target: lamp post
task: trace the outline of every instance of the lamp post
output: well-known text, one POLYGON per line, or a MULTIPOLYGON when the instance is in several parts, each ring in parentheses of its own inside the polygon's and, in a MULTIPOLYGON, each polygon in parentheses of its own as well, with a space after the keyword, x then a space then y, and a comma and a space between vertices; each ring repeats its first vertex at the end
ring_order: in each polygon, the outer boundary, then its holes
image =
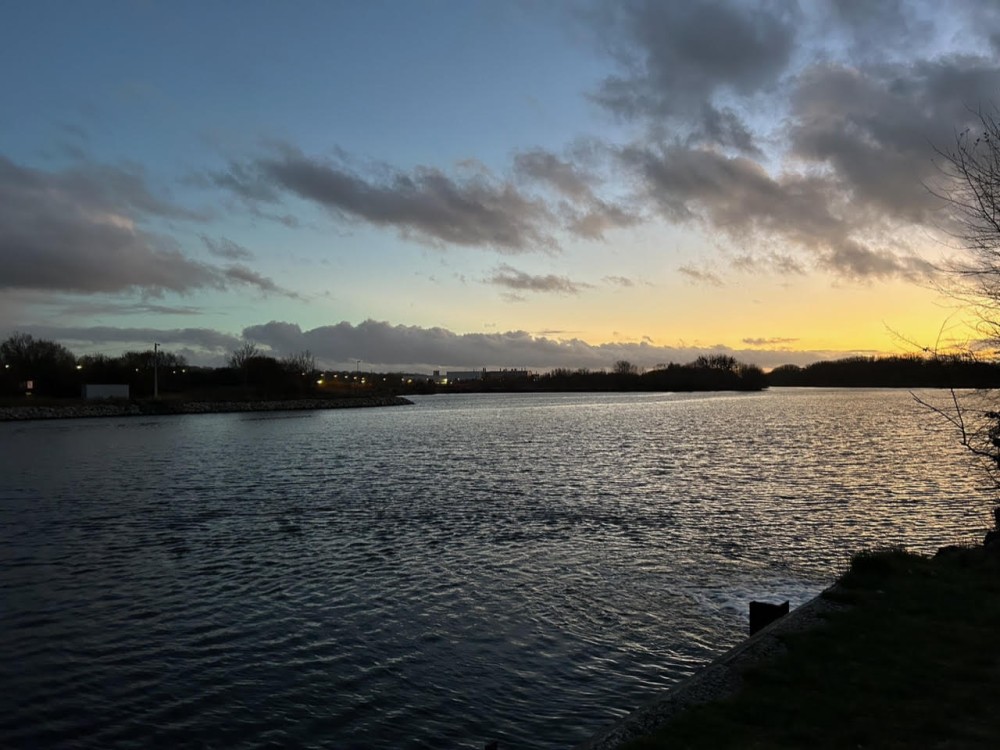
POLYGON ((154 399, 158 399, 158 343, 154 342, 154 355, 153 366, 154 372, 154 391, 153 395, 154 399))

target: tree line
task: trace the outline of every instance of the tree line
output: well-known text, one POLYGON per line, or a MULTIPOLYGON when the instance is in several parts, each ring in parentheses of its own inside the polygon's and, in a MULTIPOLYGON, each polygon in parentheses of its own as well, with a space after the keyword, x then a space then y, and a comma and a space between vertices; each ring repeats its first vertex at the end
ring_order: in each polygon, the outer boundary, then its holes
POLYGON ((964 389, 995 388, 1000 382, 1000 363, 979 360, 969 355, 940 355, 929 357, 912 356, 867 357, 851 357, 837 360, 816 362, 805 366, 785 365, 776 368, 767 375, 768 384, 774 386, 811 387, 957 388, 964 389))
POLYGON ((638 367, 626 360, 617 361, 609 372, 558 368, 538 377, 537 382, 538 390, 547 391, 701 391, 732 390, 747 391, 760 390, 767 387, 766 377, 762 369, 754 365, 744 364, 729 356, 724 355, 700 356, 689 364, 666 364, 641 372, 638 367))
POLYGON ((159 395, 200 400, 266 399, 306 397, 369 395, 374 391, 404 390, 413 385, 400 376, 383 375, 378 379, 345 372, 325 373, 319 370, 311 353, 306 351, 279 359, 262 353, 252 344, 246 344, 233 351, 225 367, 191 366, 182 355, 160 350, 129 351, 114 357, 102 354, 90 354, 77 357, 63 345, 22 333, 16 333, 0 344, 0 397, 13 398, 27 395, 57 398, 80 397, 83 384, 128 384, 131 398, 148 398, 154 395, 154 379, 159 395))
POLYGON ((443 385, 430 378, 402 374, 321 370, 309 350, 280 358, 265 354, 250 342, 233 350, 225 367, 192 367, 181 354, 155 350, 129 351, 114 357, 102 354, 76 355, 59 343, 17 333, 0 343, 0 395, 7 398, 31 394, 50 397, 79 397, 83 383, 128 384, 132 398, 152 397, 155 369, 160 395, 198 399, 281 398, 366 395, 374 393, 407 393, 507 391, 755 391, 771 386, 819 387, 990 388, 1000 383, 1000 365, 966 356, 932 356, 853 357, 801 366, 783 365, 767 373, 755 365, 743 363, 728 355, 702 356, 687 364, 664 364, 644 371, 629 361, 619 360, 608 370, 555 368, 547 373, 464 381, 443 385))

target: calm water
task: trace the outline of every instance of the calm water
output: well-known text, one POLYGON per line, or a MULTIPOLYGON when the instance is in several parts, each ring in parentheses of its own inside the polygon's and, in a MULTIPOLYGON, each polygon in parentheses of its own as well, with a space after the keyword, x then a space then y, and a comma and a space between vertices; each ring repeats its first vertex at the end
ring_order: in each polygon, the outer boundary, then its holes
POLYGON ((0 424, 0 747, 105 747, 109 746, 475 748, 494 738, 505 748, 568 747, 649 699, 743 637, 748 599, 770 597, 801 603, 833 580, 853 550, 898 543, 923 551, 978 537, 989 516, 989 501, 953 434, 903 392, 779 390, 750 395, 486 395, 422 398, 414 407, 270 415, 225 415, 0 424))

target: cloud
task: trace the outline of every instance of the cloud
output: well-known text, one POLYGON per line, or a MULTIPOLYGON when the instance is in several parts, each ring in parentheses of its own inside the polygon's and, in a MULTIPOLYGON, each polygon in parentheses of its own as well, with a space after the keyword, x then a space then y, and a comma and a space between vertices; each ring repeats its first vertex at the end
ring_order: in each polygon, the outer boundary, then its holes
POLYGON ((230 260, 249 260, 253 258, 253 253, 243 246, 227 238, 223 237, 215 240, 205 235, 200 235, 202 241, 212 255, 230 260))
MULTIPOLYGON (((922 0, 828 0, 818 3, 715 0, 699 3, 602 2, 588 20, 616 67, 590 97, 621 119, 643 126, 619 152, 625 174, 637 180, 640 197, 670 224, 697 223, 702 229, 743 245, 733 265, 746 270, 801 274, 808 267, 859 280, 898 278, 921 283, 933 269, 912 250, 949 226, 931 189, 942 178, 933 160, 933 147, 947 147, 972 118, 971 108, 993 101, 1000 90, 1000 12, 993 3, 971 0, 955 5, 942 23, 939 4, 922 0)), ((533 172, 567 178, 577 175, 560 163, 538 157, 533 172)))
MULTIPOLYGON (((129 164, 123 167, 85 162, 49 176, 48 187, 56 186, 67 194, 80 197, 86 196, 92 205, 113 206, 125 213, 194 221, 206 221, 212 217, 208 212, 193 210, 155 195, 148 187, 144 170, 139 165, 129 164)), ((43 173, 38 172, 28 181, 37 184, 43 173)))
POLYGON ((167 315, 199 315, 203 313, 203 308, 197 306, 165 305, 146 302, 134 303, 102 302, 91 302, 83 301, 59 306, 59 313, 64 316, 91 316, 144 314, 167 315))
POLYGON ((147 294, 182 293, 201 288, 225 288, 233 282, 269 291, 271 282, 263 278, 245 278, 186 256, 172 239, 142 228, 142 222, 150 217, 197 220, 200 216, 155 196, 147 189, 140 172, 89 164, 55 172, 21 166, 0 155, 0 289, 25 289, 95 293, 139 290, 147 294))
POLYGON ((594 197, 587 203, 574 206, 564 204, 564 214, 568 230, 575 235, 590 240, 604 240, 604 234, 609 230, 628 227, 638 224, 641 220, 640 216, 626 208, 594 197))
POLYGON ((807 271, 800 261, 788 254, 771 251, 758 254, 744 252, 733 257, 731 261, 732 267, 743 272, 754 273, 762 273, 773 272, 783 275, 804 275, 807 271))
POLYGON ((625 359, 644 368, 671 362, 687 363, 704 354, 729 354, 742 361, 770 367, 788 363, 801 364, 848 355, 856 352, 810 351, 795 352, 754 348, 741 350, 724 347, 655 346, 647 341, 591 344, 575 338, 559 340, 522 331, 459 334, 443 328, 425 328, 368 320, 356 325, 346 322, 303 331, 298 325, 275 321, 245 328, 242 335, 280 357, 309 349, 325 367, 345 367, 353 370, 358 359, 371 369, 466 369, 486 367, 521 367, 542 370, 558 367, 599 369, 611 367, 615 361, 625 359))
MULTIPOLYGON (((850 56, 855 59, 881 59, 889 52, 905 51, 924 48, 933 42, 935 22, 926 12, 929 4, 913 0, 829 0, 827 16, 835 27, 828 31, 844 33, 850 56)), ((962 9, 949 9, 956 15, 962 15, 962 9)))
POLYGON ((218 353, 229 352, 241 344, 239 337, 205 328, 192 328, 172 329, 101 326, 80 327, 41 325, 18 326, 17 330, 40 338, 58 341, 72 350, 76 347, 83 346, 88 348, 108 346, 121 348, 121 345, 131 345, 151 349, 154 341, 162 345, 178 345, 192 347, 206 353, 218 353))
POLYGON ((641 220, 641 216, 630 208, 602 198, 595 192, 601 181, 593 171, 582 166, 583 161, 596 162, 595 148, 591 145, 575 149, 575 160, 563 159, 551 152, 538 148, 515 154, 513 165, 514 171, 522 180, 551 190, 563 197, 558 205, 560 215, 567 230, 576 236, 592 240, 602 240, 606 231, 637 225, 641 220))
POLYGON ((263 292, 276 293, 293 298, 299 298, 298 294, 290 290, 284 289, 267 277, 262 275, 243 265, 233 264, 222 269, 221 273, 227 281, 257 288, 263 292))
POLYGON ((546 275, 532 275, 514 268, 506 264, 497 267, 491 276, 486 279, 485 283, 496 285, 512 290, 544 293, 577 294, 584 289, 592 286, 583 282, 573 281, 567 277, 550 274, 546 275))
POLYGON ((271 155, 243 163, 231 163, 227 172, 213 175, 214 181, 251 203, 276 203, 286 194, 317 204, 339 219, 393 228, 404 236, 427 244, 483 247, 510 254, 553 249, 556 243, 550 232, 554 218, 545 202, 520 192, 514 185, 479 172, 463 178, 450 176, 433 167, 419 167, 407 173, 382 164, 366 173, 356 171, 340 162, 308 157, 296 149, 286 146, 271 155))
POLYGON ((713 107, 704 107, 718 93, 748 96, 771 87, 786 69, 793 53, 797 15, 790 4, 729 0, 689 3, 636 0, 606 4, 598 17, 601 36, 621 71, 606 78, 591 98, 623 119, 675 117, 690 120, 692 111, 704 120, 716 120, 716 125, 731 135, 737 132, 748 133, 741 125, 734 130, 735 114, 720 115, 713 107))
POLYGON ((742 343, 755 347, 766 346, 780 346, 797 342, 799 338, 775 337, 771 337, 767 338, 746 338, 742 339, 742 343))
POLYGON ((607 283, 613 285, 630 288, 635 286, 635 281, 625 276, 612 275, 610 276, 606 276, 602 279, 607 283))
POLYGON ((265 210, 263 205, 277 205, 290 195, 321 207, 340 222, 358 222, 395 229, 401 236, 431 246, 450 245, 491 249, 507 255, 558 249, 557 230, 562 229, 587 240, 602 240, 608 230, 633 226, 643 219, 633 208, 597 194, 602 180, 584 164, 598 162, 595 144, 578 144, 567 159, 541 148, 516 153, 511 166, 515 181, 500 179, 483 164, 470 158, 458 163, 455 175, 424 165, 407 172, 380 162, 357 167, 349 154, 338 150, 335 159, 312 157, 285 143, 274 147, 270 154, 230 164, 227 171, 192 177, 193 182, 221 187, 236 195, 253 215, 289 223, 299 221, 289 214, 265 210))
POLYGON ((875 212, 900 221, 932 225, 939 220, 935 213, 941 207, 926 186, 939 176, 933 160, 933 146, 944 147, 954 142, 954 134, 975 121, 970 108, 991 100, 1000 90, 1000 68, 994 60, 968 57, 951 57, 942 59, 862 68, 823 64, 810 67, 799 76, 792 94, 788 134, 792 154, 800 159, 832 170, 832 177, 858 214, 875 212))
POLYGON ((722 280, 718 275, 711 271, 704 269, 700 269, 690 265, 683 265, 678 268, 677 271, 695 282, 706 284, 713 286, 720 287, 724 285, 722 280))
POLYGON ((844 213, 835 213, 834 208, 842 205, 844 199, 835 180, 826 176, 788 172, 773 178, 757 161, 741 156, 729 156, 710 149, 669 145, 661 148, 631 148, 623 150, 622 158, 644 178, 649 199, 665 218, 677 223, 696 222, 744 243, 754 236, 780 239, 811 252, 818 264, 842 276, 861 279, 894 277, 915 278, 930 272, 931 266, 921 259, 867 246, 854 232, 867 229, 848 208, 844 213))
POLYGON ((707 102, 703 105, 701 119, 698 130, 688 138, 688 144, 696 144, 700 142, 707 142, 730 148, 750 156, 763 156, 763 152, 756 142, 755 136, 743 121, 732 109, 726 108, 721 110, 707 102))
POLYGON ((521 176, 547 185, 569 198, 589 200, 593 195, 591 186, 595 181, 595 177, 574 163, 561 159, 554 154, 543 149, 534 149, 515 154, 513 166, 516 173, 521 176))
POLYGON ((190 179, 197 184, 210 183, 232 192, 249 203, 278 203, 281 198, 281 192, 276 184, 253 163, 241 163, 237 161, 230 161, 226 171, 211 173, 207 175, 195 175, 190 179))

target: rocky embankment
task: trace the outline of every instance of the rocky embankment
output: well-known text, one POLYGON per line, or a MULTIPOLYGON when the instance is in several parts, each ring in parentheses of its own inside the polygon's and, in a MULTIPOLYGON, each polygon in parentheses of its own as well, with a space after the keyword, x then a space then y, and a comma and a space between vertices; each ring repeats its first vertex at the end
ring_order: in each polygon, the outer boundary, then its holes
POLYGON ((0 407, 0 421, 137 416, 180 414, 199 414, 241 412, 266 412, 394 406, 413 404, 408 399, 397 396, 342 399, 302 399, 267 401, 189 401, 96 402, 59 405, 0 407))

